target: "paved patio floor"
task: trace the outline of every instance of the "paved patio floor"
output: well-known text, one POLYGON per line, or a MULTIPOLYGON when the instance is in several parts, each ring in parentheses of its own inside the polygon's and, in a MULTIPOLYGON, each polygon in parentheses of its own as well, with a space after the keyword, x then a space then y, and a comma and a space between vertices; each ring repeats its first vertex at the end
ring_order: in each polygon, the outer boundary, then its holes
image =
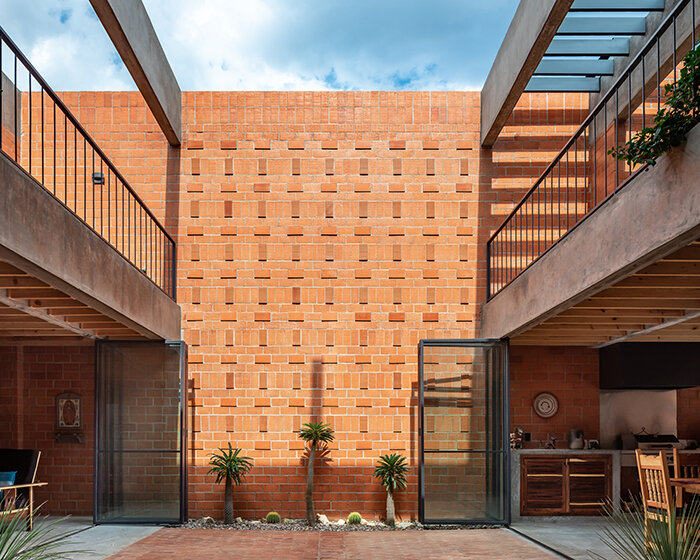
POLYGON ((298 532, 242 531, 164 528, 110 557, 110 560, 134 560, 139 559, 160 560, 205 558, 209 560, 235 559, 240 560, 266 559, 305 560, 454 560, 458 559, 521 560, 543 560, 559 558, 504 529, 428 531, 364 532, 298 532))

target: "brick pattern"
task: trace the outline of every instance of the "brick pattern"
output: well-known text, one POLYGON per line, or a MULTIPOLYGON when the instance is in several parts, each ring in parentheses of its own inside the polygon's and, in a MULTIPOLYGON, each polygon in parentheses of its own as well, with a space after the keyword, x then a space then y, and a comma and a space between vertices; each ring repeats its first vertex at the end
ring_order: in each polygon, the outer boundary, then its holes
POLYGON ((558 437, 558 447, 566 447, 569 430, 574 428, 583 430, 586 439, 599 439, 600 430, 599 415, 599 371, 597 350, 579 347, 525 347, 513 346, 510 355, 510 367, 511 429, 519 427, 533 435, 530 447, 539 447, 540 441, 546 440, 548 434, 558 437), (534 411, 532 405, 534 399, 540 392, 550 392, 556 396, 559 402, 559 411, 553 417, 546 419, 540 418, 534 411))
POLYGON ((94 351, 92 347, 55 347, 1 348, 0 353, 3 374, 0 378, 0 418, 4 424, 0 437, 0 446, 39 449, 42 453, 37 474, 37 480, 48 482, 48 486, 37 489, 35 496, 38 503, 45 502, 41 513, 60 515, 92 515, 93 508, 94 390, 94 351), (84 438, 83 443, 56 442, 54 436, 56 428, 56 396, 64 391, 81 394, 84 438), (17 355, 21 355, 21 366, 17 368, 17 355), (16 376, 6 375, 7 368, 16 376))

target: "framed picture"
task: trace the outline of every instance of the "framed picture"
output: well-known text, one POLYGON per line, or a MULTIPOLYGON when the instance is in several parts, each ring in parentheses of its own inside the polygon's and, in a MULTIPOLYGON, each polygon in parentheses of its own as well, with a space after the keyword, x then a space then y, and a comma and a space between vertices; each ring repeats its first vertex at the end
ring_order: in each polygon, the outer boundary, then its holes
POLYGON ((82 442, 83 438, 82 427, 82 419, 81 396, 75 393, 62 393, 56 396, 56 441, 82 442))

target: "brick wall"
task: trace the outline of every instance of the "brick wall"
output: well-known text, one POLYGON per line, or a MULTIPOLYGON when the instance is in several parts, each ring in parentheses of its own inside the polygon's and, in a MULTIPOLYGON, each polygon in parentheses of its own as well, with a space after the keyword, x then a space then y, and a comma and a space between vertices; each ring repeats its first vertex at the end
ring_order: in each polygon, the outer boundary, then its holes
POLYGON ((2 385, 0 411, 3 428, 0 434, 0 446, 39 449, 42 453, 37 474, 38 481, 48 482, 48 486, 35 490, 38 503, 46 502, 41 513, 61 515, 93 515, 93 471, 94 433, 93 429, 94 397, 94 351, 92 347, 54 347, 0 348, 0 362, 4 371, 0 379, 2 385), (81 394, 84 439, 83 443, 56 442, 54 436, 56 428, 56 396, 64 391, 81 394), (14 372, 15 377, 6 375, 7 367, 14 372), (16 367, 18 353, 20 357, 20 368, 16 367))
POLYGON ((599 393, 598 350, 580 347, 535 347, 513 346, 510 353, 511 407, 511 429, 518 427, 532 434, 532 447, 539 447, 540 440, 546 440, 549 433, 558 438, 558 447, 566 447, 569 430, 574 428, 583 430, 585 439, 599 439, 600 430, 599 417, 599 393), (534 399, 540 392, 549 392, 555 395, 559 402, 559 412, 549 419, 540 418, 534 411, 532 405, 534 399))
POLYGON ((478 93, 312 92, 199 92, 183 94, 184 146, 170 149, 137 93, 66 93, 63 98, 178 241, 178 299, 183 309, 184 337, 189 346, 190 515, 222 515, 222 490, 206 472, 209 453, 230 441, 256 460, 255 468, 235 494, 238 514, 258 517, 273 509, 293 518, 303 516, 303 446, 294 433, 303 423, 317 418, 331 423, 337 432, 329 463, 318 470, 317 509, 336 517, 357 509, 370 518, 382 515, 385 495, 371 475, 377 456, 394 450, 409 455, 412 467, 409 489, 398 496, 398 514, 408 517, 417 515, 416 345, 421 338, 472 338, 478 333, 478 306, 485 296, 484 241, 580 121, 585 95, 525 96, 494 150, 478 148, 479 114, 478 93))

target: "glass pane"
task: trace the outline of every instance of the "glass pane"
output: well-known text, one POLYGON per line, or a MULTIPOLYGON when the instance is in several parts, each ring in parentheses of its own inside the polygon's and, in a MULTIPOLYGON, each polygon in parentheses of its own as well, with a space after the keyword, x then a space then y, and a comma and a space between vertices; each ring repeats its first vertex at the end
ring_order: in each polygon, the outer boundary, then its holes
POLYGON ((148 522, 177 522, 180 518, 182 464, 181 423, 181 356, 185 345, 159 342, 103 342, 98 344, 97 379, 98 438, 97 445, 97 500, 95 517, 98 522, 139 521, 148 522))
POLYGON ((505 518, 503 492, 504 453, 426 453, 424 460, 424 518, 433 521, 460 521, 465 520, 502 522, 505 518))
POLYGON ((103 453, 100 459, 100 467, 98 485, 99 490, 98 497, 100 504, 100 522, 135 522, 179 520, 180 516, 180 453, 154 453, 118 452, 116 453, 103 453))
POLYGON ((504 429, 506 403, 504 388, 507 345, 500 342, 460 342, 452 344, 426 341, 423 346, 422 358, 423 420, 422 426, 423 462, 423 519, 430 521, 490 521, 502 523, 507 519, 505 467, 508 452, 504 429))

